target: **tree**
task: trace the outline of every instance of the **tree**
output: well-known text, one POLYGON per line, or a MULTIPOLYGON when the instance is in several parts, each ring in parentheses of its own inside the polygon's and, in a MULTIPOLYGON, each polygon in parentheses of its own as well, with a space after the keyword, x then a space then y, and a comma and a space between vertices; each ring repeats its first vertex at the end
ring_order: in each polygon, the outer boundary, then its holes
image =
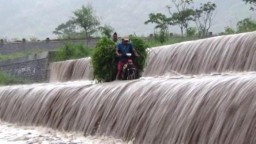
POLYGON ((163 44, 167 39, 167 32, 160 30, 159 35, 159 39, 158 37, 159 42, 163 44))
POLYGON ((192 16, 194 11, 191 9, 187 9, 185 10, 184 10, 178 13, 173 13, 171 19, 172 23, 179 26, 181 31, 181 35, 183 38, 184 34, 184 30, 186 30, 187 32, 188 24, 189 22, 193 20, 193 17, 192 16))
POLYGON ((238 22, 237 25, 237 32, 240 32, 238 33, 242 32, 246 32, 255 31, 256 29, 256 22, 248 18, 245 18, 245 19, 238 22))
POLYGON ((220 35, 232 34, 246 32, 255 31, 256 29, 256 21, 253 20, 249 18, 246 18, 237 22, 237 28, 235 29, 230 28, 232 27, 225 27, 225 31, 220 33, 220 35))
POLYGON ((188 27, 190 28, 187 28, 186 33, 187 38, 188 37, 192 37, 195 36, 197 31, 196 32, 196 28, 192 27, 188 27))
POLYGON ((149 16, 149 20, 146 21, 145 24, 151 23, 155 23, 156 24, 155 29, 161 29, 165 30, 168 29, 169 19, 163 14, 159 13, 153 14, 155 13, 150 13, 149 16))
POLYGON ((107 38, 111 38, 111 33, 113 33, 114 29, 114 28, 108 25, 103 25, 105 26, 100 26, 99 29, 101 31, 102 35, 106 36, 107 38))
POLYGON ((253 10, 254 12, 256 5, 256 0, 242 0, 245 1, 247 3, 251 4, 252 5, 250 9, 251 10, 253 10))
POLYGON ((230 27, 225 27, 225 33, 228 34, 233 34, 237 32, 232 28, 230 27))
POLYGON ((188 23, 192 20, 193 20, 193 10, 190 8, 189 7, 193 2, 193 0, 172 0, 172 2, 174 5, 177 11, 178 12, 172 12, 170 6, 166 6, 168 10, 168 11, 171 16, 169 20, 169 24, 172 25, 178 25, 180 27, 182 38, 184 35, 184 29, 185 31, 188 27, 188 23))
POLYGON ((88 38, 97 31, 97 29, 100 23, 98 19, 94 14, 93 7, 90 5, 85 6, 87 7, 83 6, 79 9, 75 11, 74 12, 74 17, 73 17, 65 23, 61 24, 57 27, 53 33, 62 37, 63 38, 72 38, 83 35, 85 35, 81 37, 85 37, 87 41, 87 45, 88 43, 88 38))
POLYGON ((199 34, 200 37, 206 37, 208 34, 208 32, 212 25, 212 21, 214 17, 214 12, 216 8, 217 7, 215 3, 209 2, 208 2, 204 4, 201 3, 201 5, 199 9, 195 9, 194 14, 194 20, 196 24, 199 34))
POLYGON ((151 23, 155 23, 156 24, 155 29, 160 29, 160 35, 159 40, 162 44, 166 39, 166 35, 168 32, 168 26, 170 22, 170 20, 163 14, 159 13, 153 14, 155 13, 150 13, 149 16, 149 20, 146 21, 145 24, 151 23))
POLYGON ((233 34, 237 33, 235 32, 237 31, 232 28, 228 26, 229 27, 225 27, 225 31, 220 33, 220 35, 224 35, 233 34))
POLYGON ((91 5, 87 5, 86 7, 84 6, 81 7, 81 9, 76 10, 74 13, 75 16, 72 21, 79 26, 84 30, 86 39, 88 45, 88 37, 90 36, 97 31, 97 27, 101 24, 100 23, 98 19, 94 14, 94 13, 93 9, 91 5))
POLYGON ((65 23, 60 24, 53 32, 53 33, 57 35, 61 38, 65 39, 68 38, 68 39, 72 38, 76 38, 79 33, 80 33, 78 28, 74 21, 72 20, 70 20, 65 23))

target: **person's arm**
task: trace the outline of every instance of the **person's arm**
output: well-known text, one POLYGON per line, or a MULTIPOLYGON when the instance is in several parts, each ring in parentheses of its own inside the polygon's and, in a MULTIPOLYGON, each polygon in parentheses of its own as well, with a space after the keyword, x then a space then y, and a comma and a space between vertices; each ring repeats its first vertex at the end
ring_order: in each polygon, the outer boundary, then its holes
POLYGON ((115 52, 117 56, 121 56, 121 54, 119 52, 118 44, 117 44, 115 49, 117 50, 115 52))
POLYGON ((131 47, 132 51, 135 55, 136 56, 138 57, 139 55, 131 43, 131 47))

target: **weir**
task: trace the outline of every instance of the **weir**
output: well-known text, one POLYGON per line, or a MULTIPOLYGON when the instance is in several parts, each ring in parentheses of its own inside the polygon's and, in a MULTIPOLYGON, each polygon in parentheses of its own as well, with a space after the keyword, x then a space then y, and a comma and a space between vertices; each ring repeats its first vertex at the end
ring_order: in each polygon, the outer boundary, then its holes
POLYGON ((255 107, 256 99, 255 94, 256 74, 245 74, 247 75, 215 76, 204 76, 197 78, 150 78, 133 81, 117 82, 97 84, 90 84, 90 82, 77 82, 53 84, 30 85, 7 87, 1 87, 0 92, 0 118, 5 121, 25 125, 45 126, 61 130, 74 131, 83 132, 85 136, 92 135, 103 135, 130 140, 134 139, 134 143, 140 144, 145 143, 153 144, 160 143, 221 143, 239 144, 244 143, 255 143, 256 110, 255 107))
MULTIPOLYGON (((10 86, 0 87, 0 119, 12 123, 17 123, 22 125, 50 127, 54 129, 70 131, 81 132, 86 136, 92 135, 103 136, 110 136, 116 138, 120 138, 127 141, 132 141, 136 144, 211 144, 219 143, 232 144, 243 144, 256 143, 256 132, 255 128, 256 124, 256 91, 255 87, 256 83, 256 72, 248 72, 255 71, 256 58, 254 58, 256 47, 254 40, 256 36, 255 32, 218 37, 153 48, 149 56, 147 66, 141 79, 129 81, 118 81, 107 83, 94 84, 92 81, 79 81, 10 86), (174 73, 177 76, 162 76, 174 73)), ((51 78, 52 81, 65 81, 73 79, 79 80, 83 78, 90 79, 91 68, 87 69, 91 59, 87 59, 73 60, 64 62, 54 63, 51 78)))
MULTIPOLYGON (((163 46, 152 48, 150 48, 149 56, 147 62, 143 75, 145 77, 152 76, 171 75, 175 74, 188 75, 209 74, 214 73, 242 72, 251 71, 256 71, 256 32, 251 32, 247 33, 237 34, 233 35, 221 36, 199 40, 179 43, 177 44, 163 46)), ((59 62, 53 64, 51 76, 51 81, 60 81, 75 80, 70 78, 71 72, 69 71, 76 71, 76 79, 92 79, 92 74, 88 75, 83 75, 84 71, 78 71, 73 69, 72 66, 71 61, 67 61, 65 62, 61 62, 62 67, 64 68, 60 68, 59 62)), ((88 67, 90 64, 90 60, 72 60, 72 62, 80 61, 81 63, 79 68, 86 69, 86 74, 91 73, 88 71, 92 71, 92 67, 88 67)))
POLYGON ((50 75, 50 82, 55 82, 59 81, 61 82, 66 81, 85 80, 92 80, 93 76, 93 71, 91 63, 91 58, 89 57, 87 58, 83 58, 75 60, 69 60, 65 61, 57 62, 52 63, 50 67, 51 70, 50 75))
POLYGON ((147 66, 144 72, 144 76, 164 75, 168 73, 174 72, 187 75, 218 73, 233 72, 256 71, 256 40, 256 32, 251 32, 249 33, 245 33, 225 36, 221 36, 205 39, 195 41, 185 42, 177 44, 155 48, 153 48, 149 56, 147 66))

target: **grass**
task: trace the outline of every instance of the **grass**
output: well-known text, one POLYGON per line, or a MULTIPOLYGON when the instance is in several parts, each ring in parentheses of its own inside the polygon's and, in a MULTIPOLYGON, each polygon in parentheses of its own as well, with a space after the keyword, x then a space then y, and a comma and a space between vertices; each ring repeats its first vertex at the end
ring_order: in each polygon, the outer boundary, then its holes
POLYGON ((91 56, 93 52, 93 49, 92 48, 88 48, 81 44, 76 44, 66 43, 63 47, 59 48, 55 54, 54 59, 54 61, 62 61, 72 59, 77 59, 89 56, 91 56))
POLYGON ((0 72, 0 85, 8 85, 19 84, 23 84, 28 83, 30 82, 21 78, 16 77, 6 73, 2 72, 0 72))
POLYGON ((35 50, 30 51, 16 52, 18 53, 6 54, 4 55, 0 54, 0 62, 3 61, 15 59, 24 57, 38 53, 42 52, 43 51, 39 49, 35 49, 35 50))
MULTIPOLYGON (((11 75, 4 72, 1 72, 0 70, 0 86, 7 85, 19 84, 23 84, 30 83, 30 81, 14 76, 11 75)), ((15 59, 24 57, 34 54, 42 52, 42 50, 36 49, 32 51, 26 51, 9 54, 5 54, 5 55, 0 54, 0 62, 3 61, 15 59)))
MULTIPOLYGON (((4 85, 22 84, 31 83, 31 81, 23 79, 19 77, 13 76, 4 72, 1 72, 0 70, 0 84, 1 86, 4 85)), ((31 55, 42 52, 43 51, 39 49, 35 49, 31 51, 16 52, 18 53, 6 54, 4 55, 0 54, 0 62, 3 61, 10 60, 14 59, 21 58, 31 55)))
POLYGON ((182 42, 187 41, 196 40, 200 38, 196 37, 182 37, 184 38, 180 37, 173 37, 171 38, 170 38, 166 41, 163 43, 161 43, 153 38, 151 39, 146 40, 147 43, 149 47, 155 47, 164 45, 168 45, 182 42))

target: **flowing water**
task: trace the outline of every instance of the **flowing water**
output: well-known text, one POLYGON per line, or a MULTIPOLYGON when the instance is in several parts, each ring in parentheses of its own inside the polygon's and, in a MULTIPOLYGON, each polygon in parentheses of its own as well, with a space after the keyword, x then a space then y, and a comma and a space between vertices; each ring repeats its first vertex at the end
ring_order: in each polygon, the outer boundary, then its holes
POLYGON ((52 63, 51 68, 50 78, 50 82, 55 82, 60 81, 60 82, 64 81, 87 80, 91 80, 93 76, 92 75, 93 72, 92 67, 90 62, 91 60, 90 56, 89 58, 84 58, 76 60, 69 60, 65 61, 57 62, 52 63))
POLYGON ((35 127, 21 126, 8 123, 4 122, 0 122, 0 143, 3 144, 131 144, 131 142, 123 142, 122 140, 113 138, 111 137, 107 137, 101 136, 103 137, 91 136, 85 137, 81 134, 72 132, 72 133, 60 131, 56 131, 49 128, 43 127, 35 127))
POLYGON ((119 81, 110 83, 92 84, 86 81, 54 84, 44 84, 6 87, 1 87, 0 92, 0 118, 5 121, 25 125, 45 126, 60 130, 83 132, 85 136, 92 135, 100 135, 111 136, 125 140, 134 140, 134 143, 142 144, 169 143, 189 144, 196 143, 224 143, 226 144, 255 143, 256 109, 256 91, 255 87, 256 83, 256 73, 247 74, 244 73, 233 75, 202 76, 198 77, 150 78, 132 81, 119 81))
MULTIPOLYGON (((256 61, 255 57, 256 47, 255 42, 256 32, 219 37, 154 48, 150 52, 143 79, 129 81, 118 81, 96 84, 91 81, 81 81, 10 86, 0 87, 0 119, 7 122, 28 126, 34 126, 49 127, 57 130, 82 133, 86 136, 94 135, 99 136, 107 136, 126 141, 131 141, 136 144, 252 144, 256 143, 256 71, 256 61)), ((87 79, 91 79, 90 58, 54 63, 50 81, 61 81, 87 79)))
POLYGON ((256 71, 256 32, 251 32, 249 33, 245 33, 234 35, 226 36, 222 36, 199 40, 195 41, 185 42, 177 44, 164 46, 151 49, 151 52, 149 56, 147 66, 144 72, 144 76, 150 76, 163 75, 174 72, 177 73, 189 75, 193 74, 205 74, 216 73, 231 72, 256 71))
MULTIPOLYGON (((147 60, 147 65, 144 71, 143 76, 145 77, 149 76, 170 75, 176 74, 189 75, 220 73, 235 72, 256 71, 256 32, 251 32, 249 33, 245 33, 233 35, 215 37, 211 38, 194 41, 178 43, 178 44, 162 46, 153 48, 150 48, 149 56, 147 60)), ((83 60, 75 60, 63 62, 54 63, 52 68, 51 77, 51 81, 62 81, 84 79, 92 79, 92 68, 90 65, 90 59, 85 59, 83 60), (73 67, 74 63, 79 63, 79 67, 73 67), (72 72, 76 72, 77 73, 72 75, 72 72)))

